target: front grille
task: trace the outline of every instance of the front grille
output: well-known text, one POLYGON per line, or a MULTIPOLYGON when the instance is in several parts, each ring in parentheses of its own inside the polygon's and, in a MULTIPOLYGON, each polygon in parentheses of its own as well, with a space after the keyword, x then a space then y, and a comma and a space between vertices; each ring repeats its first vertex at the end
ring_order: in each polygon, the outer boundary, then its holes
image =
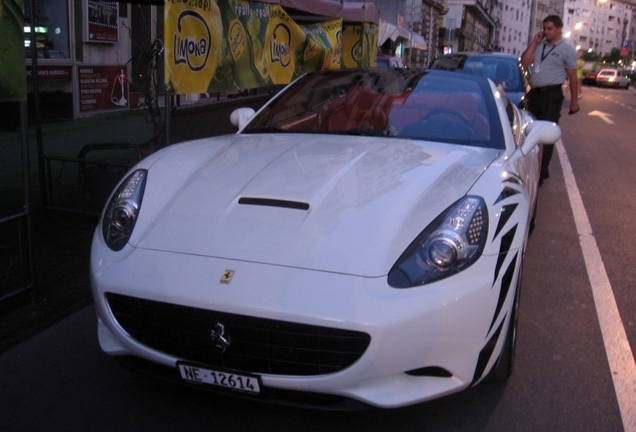
POLYGON ((333 373, 346 368, 360 358, 370 343, 370 335, 360 332, 245 316, 142 299, 107 292, 106 298, 115 320, 135 340, 151 348, 184 360, 200 363, 214 367, 277 375, 298 375, 303 376, 333 373), (210 335, 217 323, 222 323, 230 340, 230 346, 223 354, 216 346, 210 335))

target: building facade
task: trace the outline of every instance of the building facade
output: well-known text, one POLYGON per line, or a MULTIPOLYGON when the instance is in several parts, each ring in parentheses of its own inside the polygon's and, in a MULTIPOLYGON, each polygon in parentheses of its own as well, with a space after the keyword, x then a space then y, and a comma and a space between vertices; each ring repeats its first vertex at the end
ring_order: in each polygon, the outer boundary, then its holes
POLYGON ((526 48, 530 39, 530 28, 532 5, 531 0, 504 0, 500 5, 500 27, 498 43, 498 50, 502 52, 520 56, 526 48))
MULTIPOLYGON (((441 18, 448 10, 445 4, 445 0, 370 0, 378 9, 380 16, 380 34, 378 51, 385 54, 395 55, 404 59, 406 65, 413 68, 422 68, 428 66, 437 55, 438 38, 440 30, 441 18), (386 38, 386 32, 382 29, 388 26, 391 30, 387 33, 391 36, 386 38)), ((344 1, 364 3, 366 1, 356 0, 346 0, 344 1)))
POLYGON ((531 4, 531 8, 530 29, 528 37, 528 44, 537 32, 542 31, 543 25, 543 19, 549 15, 557 15, 563 18, 564 6, 564 0, 530 0, 531 4))
POLYGON ((443 18, 443 23, 440 29, 438 43, 437 55, 461 51, 492 51, 497 46, 497 32, 499 28, 497 19, 499 4, 496 0, 446 0, 448 12, 443 18))
POLYGON ((602 57, 610 55, 614 49, 620 50, 623 57, 632 56, 634 44, 636 41, 635 28, 632 22, 634 18, 636 6, 623 1, 607 0, 566 0, 564 12, 564 34, 581 54, 587 51, 602 57))
POLYGON ((25 2, 25 23, 24 36, 29 102, 33 104, 33 70, 37 68, 38 94, 44 119, 71 119, 100 112, 129 108, 128 86, 140 80, 147 72, 143 66, 134 61, 141 51, 149 50, 154 38, 160 35, 163 29, 163 6, 155 6, 121 3, 117 1, 91 0, 35 0, 33 13, 29 7, 29 2, 25 2))

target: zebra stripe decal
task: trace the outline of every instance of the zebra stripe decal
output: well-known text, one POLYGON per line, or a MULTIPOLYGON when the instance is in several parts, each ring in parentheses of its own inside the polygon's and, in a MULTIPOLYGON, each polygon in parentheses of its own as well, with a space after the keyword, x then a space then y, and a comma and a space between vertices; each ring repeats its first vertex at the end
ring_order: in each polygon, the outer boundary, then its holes
POLYGON ((502 310, 508 297, 514 294, 515 288, 513 284, 514 278, 518 271, 518 266, 520 262, 520 256, 518 250, 509 261, 511 248, 518 233, 523 231, 518 229, 520 224, 516 223, 505 231, 504 230, 519 207, 518 195, 522 192, 518 191, 518 182, 513 178, 508 178, 504 183, 504 188, 494 204, 496 205, 513 197, 513 202, 502 205, 492 242, 499 241, 499 253, 494 271, 492 289, 499 286, 498 298, 491 322, 487 333, 488 337, 479 355, 471 385, 473 385, 482 378, 487 366, 492 359, 496 347, 501 337, 507 335, 501 333, 507 318, 508 310, 502 310), (502 271, 506 262, 508 262, 507 267, 502 271))

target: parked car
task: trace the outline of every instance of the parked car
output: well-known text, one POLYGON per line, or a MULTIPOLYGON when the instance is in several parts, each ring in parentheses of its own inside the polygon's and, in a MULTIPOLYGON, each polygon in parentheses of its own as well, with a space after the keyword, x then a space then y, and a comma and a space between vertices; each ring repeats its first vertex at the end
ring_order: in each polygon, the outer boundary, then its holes
POLYGON ((596 78, 598 74, 599 70, 597 69, 598 70, 593 70, 586 73, 583 78, 582 83, 584 85, 596 85, 596 78))
POLYGON ((518 57, 510 54, 494 52, 476 53, 478 52, 458 52, 460 53, 447 54, 439 57, 432 62, 429 69, 437 69, 455 71, 460 71, 469 74, 488 77, 502 86, 508 96, 514 104, 521 108, 525 107, 526 99, 526 95, 530 88, 527 77, 527 74, 521 65, 518 57))
POLYGON ((399 57, 382 54, 377 54, 376 63, 377 67, 387 67, 404 68, 405 66, 403 59, 399 57))
POLYGON ((484 77, 448 72, 371 68, 325 71, 303 76, 280 92, 258 112, 244 107, 232 112, 231 121, 239 127, 239 133, 175 144, 146 157, 126 175, 109 199, 94 236, 91 254, 91 277, 101 349, 131 367, 185 384, 246 398, 293 404, 350 408, 360 406, 401 407, 458 392, 489 378, 506 380, 513 368, 523 258, 536 203, 539 172, 539 143, 554 143, 561 135, 557 124, 535 120, 500 95, 496 86, 484 77))
POLYGON ((602 86, 613 87, 617 88, 622 87, 625 89, 629 88, 631 82, 628 76, 623 72, 616 69, 601 69, 596 78, 596 82, 598 86, 602 86))

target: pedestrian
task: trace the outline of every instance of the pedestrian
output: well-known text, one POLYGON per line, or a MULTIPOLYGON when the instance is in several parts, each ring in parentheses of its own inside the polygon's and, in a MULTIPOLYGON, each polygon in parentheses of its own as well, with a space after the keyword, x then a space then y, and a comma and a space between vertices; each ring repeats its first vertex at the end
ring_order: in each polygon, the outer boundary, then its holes
MULTIPOLYGON (((577 54, 574 48, 562 38, 563 23, 560 17, 556 15, 550 15, 543 19, 543 30, 537 33, 521 57, 521 65, 528 68, 531 64, 530 77, 532 89, 529 93, 527 108, 538 120, 546 120, 558 123, 564 98, 562 87, 567 78, 569 82, 570 101, 569 114, 574 114, 580 110, 578 103, 579 83, 577 76, 577 54)), ((549 166, 554 149, 554 144, 544 144, 541 166, 540 186, 549 176, 549 166)))

